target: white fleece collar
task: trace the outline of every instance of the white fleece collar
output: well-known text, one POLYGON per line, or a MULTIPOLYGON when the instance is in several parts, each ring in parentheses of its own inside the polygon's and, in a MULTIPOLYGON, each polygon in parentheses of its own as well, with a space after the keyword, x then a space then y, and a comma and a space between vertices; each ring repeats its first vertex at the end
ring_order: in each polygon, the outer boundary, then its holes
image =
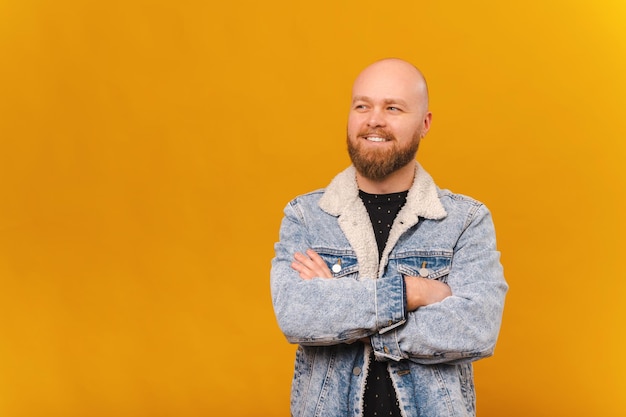
MULTIPOLYGON (((423 169, 419 163, 416 163, 416 167, 415 178, 413 184, 409 190, 406 203, 400 214, 404 216, 412 216, 421 217, 429 219, 443 219, 447 214, 439 199, 437 188, 431 176, 423 169)), ((353 207, 355 200, 359 199, 359 192, 356 180, 356 169, 351 165, 335 177, 327 187, 324 194, 320 199, 319 206, 325 211, 332 215, 338 216, 345 213, 346 208, 353 207)))

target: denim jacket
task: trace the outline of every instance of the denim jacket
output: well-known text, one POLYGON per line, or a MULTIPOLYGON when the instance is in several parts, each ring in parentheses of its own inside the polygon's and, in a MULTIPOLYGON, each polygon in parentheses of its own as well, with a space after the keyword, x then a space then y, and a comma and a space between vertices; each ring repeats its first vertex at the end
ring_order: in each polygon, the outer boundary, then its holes
POLYGON ((425 170, 418 163, 414 182, 408 193, 406 203, 396 217, 380 260, 374 234, 367 211, 359 196, 354 167, 350 167, 335 177, 327 188, 297 197, 286 206, 271 271, 271 290, 274 309, 279 326, 289 342, 299 345, 297 349, 291 399, 291 415, 297 417, 362 416, 364 384, 371 350, 377 360, 386 361, 403 417, 475 416, 475 406, 472 361, 492 355, 499 331, 507 287, 499 259, 491 215, 484 205, 470 198, 439 189, 425 170), (440 302, 406 312, 404 275, 422 276, 447 282, 453 295, 440 302), (333 278, 302 279, 290 266, 295 252, 303 252, 309 248, 315 250, 327 263, 333 272, 333 278), (370 343, 361 343, 359 339, 370 337, 370 343))

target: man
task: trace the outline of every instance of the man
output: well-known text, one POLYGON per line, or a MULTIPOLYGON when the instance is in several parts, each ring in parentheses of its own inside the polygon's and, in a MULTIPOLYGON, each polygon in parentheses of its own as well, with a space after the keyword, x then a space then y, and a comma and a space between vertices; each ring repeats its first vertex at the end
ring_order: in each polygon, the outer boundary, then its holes
POLYGON ((298 197, 287 205, 272 265, 271 278, 272 301, 279 326, 291 343, 298 343, 291 399, 291 415, 300 417, 311 416, 475 416, 475 399, 471 361, 492 355, 498 334, 507 287, 499 260, 492 220, 488 209, 476 200, 439 189, 425 170, 414 160, 420 141, 427 133, 431 124, 426 83, 419 69, 400 59, 384 59, 366 68, 354 82, 347 131, 347 146, 353 165, 335 177, 327 188, 298 197))

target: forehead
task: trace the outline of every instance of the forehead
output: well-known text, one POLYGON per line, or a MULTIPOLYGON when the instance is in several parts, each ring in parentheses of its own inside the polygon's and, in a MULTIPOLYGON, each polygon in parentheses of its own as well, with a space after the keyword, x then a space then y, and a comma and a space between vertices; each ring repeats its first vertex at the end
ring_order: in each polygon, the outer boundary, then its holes
POLYGON ((409 103, 418 103, 424 96, 424 92, 422 79, 419 73, 415 68, 402 65, 386 65, 382 64, 368 67, 358 76, 353 85, 352 96, 353 101, 361 99, 366 99, 376 101, 396 101, 400 100, 409 103))

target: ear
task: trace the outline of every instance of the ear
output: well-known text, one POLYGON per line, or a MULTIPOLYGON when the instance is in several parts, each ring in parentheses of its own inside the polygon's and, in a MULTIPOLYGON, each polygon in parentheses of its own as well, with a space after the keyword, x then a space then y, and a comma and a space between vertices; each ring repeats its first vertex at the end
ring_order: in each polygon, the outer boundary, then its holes
POLYGON ((423 138, 428 132, 430 128, 432 120, 432 114, 431 112, 427 112, 427 113, 424 117, 422 124, 422 130, 421 137, 423 138))

